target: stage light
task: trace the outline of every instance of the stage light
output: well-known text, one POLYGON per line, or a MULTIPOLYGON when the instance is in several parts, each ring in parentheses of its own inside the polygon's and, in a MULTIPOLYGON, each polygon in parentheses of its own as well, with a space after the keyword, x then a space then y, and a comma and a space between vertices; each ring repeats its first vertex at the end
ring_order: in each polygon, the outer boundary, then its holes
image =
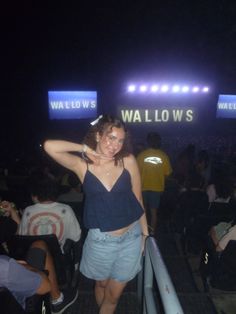
POLYGON ((209 88, 208 86, 200 85, 181 85, 177 83, 169 84, 168 83, 160 84, 160 82, 154 83, 153 84, 149 82, 145 82, 142 84, 131 84, 127 87, 127 91, 131 93, 135 93, 156 94, 163 93, 167 94, 170 93, 175 94, 179 93, 186 94, 190 92, 195 94, 198 93, 208 93, 210 89, 209 88))
POLYGON ((151 92, 157 92, 159 90, 159 86, 157 85, 152 85, 151 88, 151 92))
POLYGON ((133 85, 129 85, 128 88, 129 93, 130 92, 134 92, 136 90, 136 86, 132 84, 133 85))
POLYGON ((179 92, 180 90, 180 86, 179 85, 175 85, 172 87, 172 91, 175 93, 179 92))
POLYGON ((147 90, 147 86, 145 85, 141 85, 140 88, 141 93, 142 92, 146 92, 147 90))
POLYGON ((192 89, 192 92, 195 93, 199 92, 199 87, 198 86, 194 86, 192 89))
POLYGON ((182 87, 182 91, 183 93, 187 93, 189 90, 189 86, 186 86, 186 85, 182 87))
POLYGON ((205 86, 204 88, 203 86, 202 92, 207 93, 209 91, 209 87, 205 86))
POLYGON ((162 85, 161 90, 161 91, 165 93, 166 92, 169 90, 169 86, 167 85, 162 85))

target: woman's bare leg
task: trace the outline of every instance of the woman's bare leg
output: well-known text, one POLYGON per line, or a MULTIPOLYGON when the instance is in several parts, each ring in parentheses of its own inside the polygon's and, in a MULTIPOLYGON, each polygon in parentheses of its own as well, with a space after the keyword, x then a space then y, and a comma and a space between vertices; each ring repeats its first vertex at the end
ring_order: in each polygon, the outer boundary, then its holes
POLYGON ((109 281, 110 280, 105 280, 101 281, 96 281, 95 286, 95 295, 96 301, 98 306, 100 307, 104 299, 105 293, 105 289, 109 281))
POLYGON ((120 297, 127 283, 128 282, 120 283, 122 282, 118 282, 112 279, 110 279, 107 284, 105 288, 105 292, 103 301, 100 307, 100 309, 99 314, 112 314, 114 313, 118 303, 120 297))

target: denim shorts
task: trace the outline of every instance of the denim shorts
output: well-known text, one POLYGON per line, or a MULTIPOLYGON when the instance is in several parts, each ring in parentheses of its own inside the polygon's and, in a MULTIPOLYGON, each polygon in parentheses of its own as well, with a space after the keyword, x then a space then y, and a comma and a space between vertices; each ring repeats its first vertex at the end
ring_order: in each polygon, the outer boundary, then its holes
POLYGON ((80 271, 88 278, 96 280, 100 280, 113 279, 120 282, 125 282, 134 278, 141 269, 141 264, 142 250, 141 252, 142 241, 141 230, 139 222, 135 222, 123 235, 114 235, 109 232, 101 232, 100 229, 90 229, 84 244, 82 258, 80 266, 80 271))

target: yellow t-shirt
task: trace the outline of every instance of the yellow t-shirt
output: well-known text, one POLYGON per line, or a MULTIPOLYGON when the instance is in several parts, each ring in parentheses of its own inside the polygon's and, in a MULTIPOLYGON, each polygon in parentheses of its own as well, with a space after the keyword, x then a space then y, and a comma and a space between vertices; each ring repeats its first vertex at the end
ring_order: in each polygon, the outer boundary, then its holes
POLYGON ((142 190, 145 191, 147 190, 160 192, 164 191, 165 183, 165 177, 170 175, 172 171, 172 168, 168 157, 166 153, 159 149, 151 149, 151 148, 143 151, 137 156, 137 160, 140 171, 141 176, 142 190))

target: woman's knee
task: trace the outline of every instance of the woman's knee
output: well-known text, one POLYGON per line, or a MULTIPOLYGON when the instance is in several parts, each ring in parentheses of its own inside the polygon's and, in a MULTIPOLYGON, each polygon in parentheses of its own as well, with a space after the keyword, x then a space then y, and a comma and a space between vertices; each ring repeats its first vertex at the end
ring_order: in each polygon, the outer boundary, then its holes
POLYGON ((110 281, 107 285, 105 291, 105 299, 109 300, 110 303, 116 304, 118 302, 121 295, 126 285, 126 283, 121 283, 110 281))
POLYGON ((95 286, 96 284, 96 288, 101 288, 105 289, 107 287, 109 280, 103 280, 101 281, 96 281, 95 286))
POLYGON ((113 289, 109 287, 108 286, 105 290, 105 296, 104 300, 109 303, 114 305, 118 303, 121 293, 119 293, 113 289))

